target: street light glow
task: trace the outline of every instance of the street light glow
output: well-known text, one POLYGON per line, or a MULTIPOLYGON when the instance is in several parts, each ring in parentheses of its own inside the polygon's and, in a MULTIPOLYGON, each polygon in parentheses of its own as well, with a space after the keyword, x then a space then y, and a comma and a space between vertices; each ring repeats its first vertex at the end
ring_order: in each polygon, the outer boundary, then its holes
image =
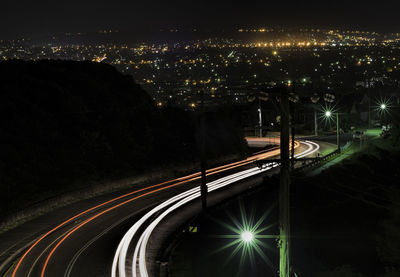
POLYGON ((386 115, 390 114, 391 106, 390 99, 384 98, 382 98, 376 102, 375 109, 376 113, 381 117, 383 117, 386 115))
POLYGON ((336 117, 337 111, 336 107, 329 104, 331 103, 326 103, 326 105, 321 107, 321 112, 320 116, 321 120, 323 120, 325 124, 325 127, 329 122, 329 127, 330 125, 330 123, 333 122, 336 117))
POLYGON ((247 259, 249 263, 254 263, 256 253, 269 267, 274 268, 273 264, 266 254, 266 250, 271 249, 271 247, 263 240, 268 239, 279 239, 278 235, 265 234, 265 232, 271 232, 276 223, 269 224, 265 221, 272 211, 275 206, 274 204, 267 210, 256 221, 253 212, 249 216, 246 211, 243 202, 239 200, 239 205, 241 218, 236 218, 231 212, 227 211, 228 218, 230 218, 233 224, 228 223, 218 220, 216 222, 230 231, 230 234, 217 235, 218 238, 229 239, 229 242, 215 250, 212 254, 231 248, 230 253, 227 257, 224 266, 228 264, 233 259, 236 254, 240 253, 239 265, 239 271, 242 269, 247 259))
POLYGON ((242 233, 241 236, 242 240, 247 243, 251 242, 252 241, 254 237, 253 233, 249 231, 246 231, 242 233))

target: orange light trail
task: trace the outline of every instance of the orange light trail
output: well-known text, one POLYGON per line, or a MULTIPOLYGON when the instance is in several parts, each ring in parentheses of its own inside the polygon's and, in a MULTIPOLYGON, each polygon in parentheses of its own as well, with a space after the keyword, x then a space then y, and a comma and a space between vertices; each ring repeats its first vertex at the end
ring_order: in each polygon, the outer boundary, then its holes
MULTIPOLYGON (((200 179, 201 172, 197 172, 192 174, 174 179, 140 189, 131 192, 117 197, 102 203, 86 210, 64 221, 43 235, 33 244, 29 248, 22 256, 13 270, 12 277, 15 277, 17 272, 26 256, 45 238, 66 224, 77 218, 90 212, 91 211, 118 200, 137 193, 150 189, 159 187, 167 184, 174 183, 174 184, 153 190, 132 198, 107 209, 88 219, 70 231, 67 235, 63 237, 51 251, 49 255, 47 256, 46 261, 43 267, 41 277, 43 277, 49 260, 60 244, 74 232, 79 229, 84 225, 101 215, 116 208, 126 204, 132 201, 147 195, 185 183, 200 179)), ((206 171, 207 175, 208 176, 249 164, 257 160, 269 158, 277 155, 281 152, 279 148, 274 148, 267 152, 254 155, 244 160, 213 168, 206 171)), ((300 143, 295 140, 295 148, 299 147, 300 143)), ((248 140, 254 138, 245 138, 248 140)), ((261 137, 256 139, 262 139, 261 137)))

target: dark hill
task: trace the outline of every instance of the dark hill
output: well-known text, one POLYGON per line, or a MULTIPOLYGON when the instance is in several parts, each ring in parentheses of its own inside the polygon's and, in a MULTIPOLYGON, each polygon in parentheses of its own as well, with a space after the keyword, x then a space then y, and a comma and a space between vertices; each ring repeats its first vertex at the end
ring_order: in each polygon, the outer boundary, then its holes
MULTIPOLYGON (((130 176, 142 172, 152 166, 160 166, 171 162, 196 161, 198 156, 196 141, 196 128, 198 121, 196 114, 174 109, 157 109, 149 95, 136 84, 131 76, 125 76, 109 65, 89 62, 53 61, 28 62, 15 60, 0 63, 0 202, 0 215, 30 204, 34 201, 68 190, 82 187, 86 180, 99 180, 130 176)), ((243 153, 244 141, 240 129, 229 120, 229 116, 216 116, 214 112, 211 116, 216 131, 210 132, 208 141, 215 149, 209 153, 209 157, 235 153, 243 153)))

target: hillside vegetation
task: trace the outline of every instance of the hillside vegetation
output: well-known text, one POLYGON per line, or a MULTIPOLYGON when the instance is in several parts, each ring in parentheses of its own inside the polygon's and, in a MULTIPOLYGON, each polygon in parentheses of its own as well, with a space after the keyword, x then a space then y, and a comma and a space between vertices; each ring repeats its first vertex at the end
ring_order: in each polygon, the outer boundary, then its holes
MULTIPOLYGON (((0 215, 4 215, 61 192, 81 188, 94 181, 132 176, 146 171, 152 167, 198 161, 199 152, 197 146, 199 125, 198 114, 194 112, 172 109, 157 109, 149 95, 134 82, 132 76, 124 76, 113 67, 108 65, 88 62, 54 61, 24 62, 26 61, 14 61, 0 62, 0 215)), ((215 158, 223 155, 234 154, 242 155, 247 149, 241 130, 230 119, 230 115, 219 111, 207 113, 207 144, 212 145, 213 150, 207 153, 208 158, 215 158)))

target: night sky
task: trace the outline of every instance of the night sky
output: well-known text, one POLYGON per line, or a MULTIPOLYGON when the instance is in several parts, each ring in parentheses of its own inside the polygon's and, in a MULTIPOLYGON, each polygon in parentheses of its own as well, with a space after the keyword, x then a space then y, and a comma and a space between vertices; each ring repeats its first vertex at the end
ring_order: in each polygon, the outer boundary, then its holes
POLYGON ((35 0, 2 0, 0 4, 0 38, 9 38, 30 35, 43 35, 64 32, 94 31, 102 29, 115 29, 133 31, 142 31, 173 27, 184 28, 198 28, 205 29, 232 28, 252 26, 257 27, 281 26, 286 27, 308 27, 358 29, 386 32, 400 32, 400 1, 373 1, 369 0, 327 1, 296 1, 291 2, 282 0, 272 1, 258 1, 248 0, 239 2, 223 0, 219 1, 188 1, 160 0, 156 1, 146 0, 142 1, 112 0, 35 0))

